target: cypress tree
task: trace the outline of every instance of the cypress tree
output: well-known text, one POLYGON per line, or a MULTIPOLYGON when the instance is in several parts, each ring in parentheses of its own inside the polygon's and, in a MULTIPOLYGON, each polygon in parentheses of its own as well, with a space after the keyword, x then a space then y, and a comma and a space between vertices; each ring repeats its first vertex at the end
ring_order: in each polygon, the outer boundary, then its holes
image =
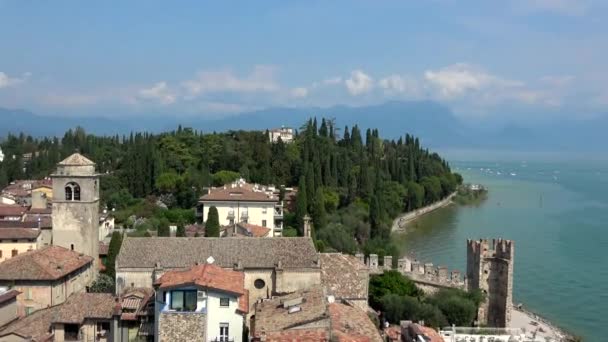
POLYGON ((219 221, 219 215, 216 207, 212 205, 209 209, 207 220, 205 226, 205 236, 208 237, 219 237, 220 228, 219 221))
POLYGON ((303 231, 303 219, 306 215, 308 211, 307 196, 308 198, 307 191, 306 182, 304 177, 300 177, 297 196, 296 197, 296 216, 299 229, 300 233, 304 232, 303 231))
POLYGON ((115 261, 121 247, 123 238, 122 234, 116 231, 114 231, 112 235, 110 243, 108 249, 108 253, 106 263, 106 268, 105 273, 113 279, 115 279, 115 261))
POLYGON ((181 221, 177 226, 176 237, 184 237, 186 236, 185 231, 185 227, 183 223, 181 221))
POLYGON ((324 198, 322 190, 319 188, 316 192, 315 200, 313 208, 314 209, 313 214, 313 222, 316 233, 321 230, 325 227, 327 223, 327 219, 326 215, 324 198))

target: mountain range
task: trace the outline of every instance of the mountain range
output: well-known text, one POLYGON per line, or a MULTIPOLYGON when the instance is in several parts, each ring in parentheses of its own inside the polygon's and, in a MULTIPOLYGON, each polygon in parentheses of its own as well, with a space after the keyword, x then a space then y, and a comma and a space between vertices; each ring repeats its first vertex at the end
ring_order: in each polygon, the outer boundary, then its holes
POLYGON ((0 137, 21 132, 34 136, 62 136, 67 129, 81 126, 88 132, 102 135, 127 134, 132 131, 143 131, 160 132, 174 129, 179 125, 196 129, 206 132, 245 129, 263 130, 283 126, 289 126, 298 129, 309 117, 322 117, 334 119, 341 132, 345 126, 352 127, 355 123, 364 130, 368 128, 378 128, 382 137, 395 138, 409 133, 419 137, 424 145, 433 148, 500 149, 528 151, 604 151, 608 145, 608 139, 605 132, 608 128, 608 115, 585 120, 560 120, 556 122, 550 121, 531 124, 506 124, 483 128, 460 119, 447 107, 439 103, 431 101, 410 101, 408 102, 389 102, 377 105, 354 107, 345 106, 294 108, 272 108, 215 119, 199 118, 191 116, 149 115, 144 119, 126 115, 122 118, 80 117, 69 117, 40 115, 18 109, 14 110, 0 108, 0 137))

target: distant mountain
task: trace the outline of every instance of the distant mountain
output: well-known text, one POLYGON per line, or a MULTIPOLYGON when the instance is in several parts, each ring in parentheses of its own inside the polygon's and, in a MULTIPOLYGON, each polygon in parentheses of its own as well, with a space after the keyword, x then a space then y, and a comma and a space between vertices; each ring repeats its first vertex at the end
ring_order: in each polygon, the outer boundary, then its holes
POLYGON ((82 126, 90 133, 106 135, 127 134, 132 131, 144 131, 159 132, 174 129, 180 124, 185 127, 191 127, 206 132, 245 129, 263 130, 284 125, 298 129, 309 117, 326 118, 334 118, 340 131, 347 125, 351 128, 356 123, 363 131, 368 128, 378 128, 382 137, 395 139, 408 133, 418 136, 426 147, 437 148, 500 149, 517 151, 605 151, 608 147, 608 114, 585 120, 567 119, 553 120, 532 124, 509 124, 487 128, 467 124, 456 117, 448 107, 433 101, 410 101, 408 102, 388 102, 383 104, 357 107, 337 106, 326 108, 315 107, 301 108, 272 108, 230 116, 218 119, 205 119, 189 116, 177 118, 171 115, 149 115, 144 118, 125 115, 122 119, 90 118, 71 118, 56 116, 41 116, 22 110, 10 110, 0 108, 0 138, 10 132, 16 133, 23 132, 35 136, 61 136, 67 129, 82 126))

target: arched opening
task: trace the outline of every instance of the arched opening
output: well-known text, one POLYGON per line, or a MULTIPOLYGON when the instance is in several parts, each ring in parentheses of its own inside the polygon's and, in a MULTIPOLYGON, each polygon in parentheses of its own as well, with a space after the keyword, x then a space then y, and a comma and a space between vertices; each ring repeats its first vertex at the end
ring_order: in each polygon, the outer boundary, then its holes
POLYGON ((81 197, 81 192, 80 187, 77 183, 71 182, 65 186, 65 197, 67 201, 80 201, 81 197))

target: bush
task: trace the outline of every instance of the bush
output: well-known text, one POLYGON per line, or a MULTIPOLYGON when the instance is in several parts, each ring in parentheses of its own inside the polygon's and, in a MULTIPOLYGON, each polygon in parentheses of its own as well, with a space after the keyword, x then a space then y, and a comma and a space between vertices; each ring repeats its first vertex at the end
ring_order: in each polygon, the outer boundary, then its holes
POLYGON ((338 251, 350 254, 356 253, 357 249, 357 243, 352 234, 345 226, 340 223, 331 223, 324 229, 317 232, 317 238, 325 242, 329 246, 338 251))
POLYGON ((370 280, 369 293, 370 305, 375 309, 382 309, 382 298, 387 295, 393 294, 401 296, 419 297, 423 295, 423 292, 417 288, 414 282, 397 271, 387 271, 380 275, 373 275, 370 280))
POLYGON ((114 283, 114 279, 108 275, 100 272, 97 279, 93 282, 89 288, 89 292, 98 293, 114 293, 115 284, 114 283))
POLYGON ((283 237, 294 237, 298 236, 298 233, 297 229, 291 227, 287 227, 283 229, 283 237))

